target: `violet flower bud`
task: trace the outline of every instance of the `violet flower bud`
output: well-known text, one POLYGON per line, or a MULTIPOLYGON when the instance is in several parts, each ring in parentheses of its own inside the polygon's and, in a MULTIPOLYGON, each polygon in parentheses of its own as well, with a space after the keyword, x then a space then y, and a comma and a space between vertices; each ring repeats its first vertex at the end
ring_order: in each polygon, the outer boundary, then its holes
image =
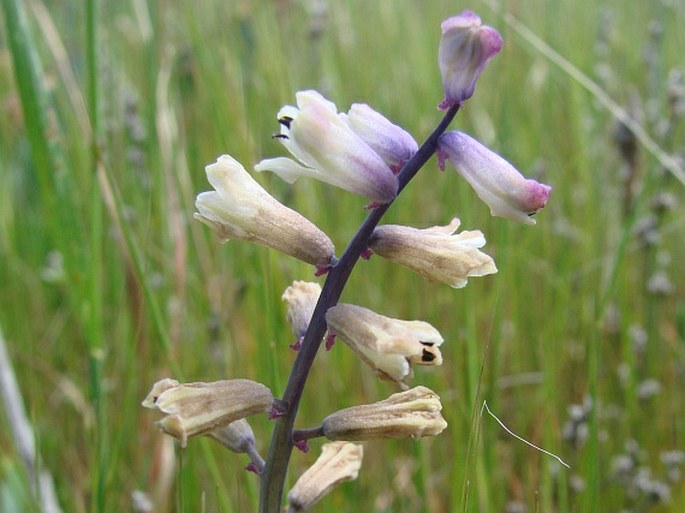
POLYGON ((409 133, 389 120, 366 104, 353 104, 347 114, 341 113, 341 117, 360 138, 374 151, 380 156, 389 167, 395 171, 399 171, 404 163, 410 159, 418 150, 418 144, 409 133))
POLYGON ((442 357, 439 348, 444 340, 440 333, 427 322, 415 320, 411 321, 395 319, 383 316, 360 306, 340 303, 326 311, 326 319, 329 330, 350 347, 359 357, 364 362, 374 369, 380 378, 395 382, 403 388, 408 388, 405 382, 412 374, 412 364, 438 366, 442 364, 442 357))
POLYGON ((492 258, 478 249, 485 245, 486 241, 481 231, 465 231, 455 234, 461 221, 455 217, 449 225, 422 229, 396 225, 384 225, 376 227, 369 241, 369 248, 378 255, 391 261, 405 266, 429 280, 446 283, 455 288, 461 288, 465 286, 469 277, 477 277, 495 273, 497 269, 492 258))
POLYGON ((207 178, 216 191, 202 192, 197 196, 196 205, 198 212, 194 217, 207 225, 220 235, 223 242, 233 239, 245 240, 275 249, 305 262, 324 268, 332 263, 335 250, 333 244, 326 234, 303 216, 280 203, 261 187, 248 173, 240 163, 227 154, 218 158, 217 162, 206 167, 207 178))
POLYGON ((325 418, 322 423, 324 436, 332 440, 360 441, 378 439, 418 438, 437 435, 446 428, 447 424, 440 412, 442 408, 439 397, 436 393, 424 386, 418 386, 409 390, 397 393, 382 401, 371 404, 355 406, 338 411, 325 418))
POLYGON ((301 176, 313 178, 368 198, 378 203, 386 203, 395 198, 399 187, 397 178, 379 155, 372 150, 347 124, 338 114, 335 104, 329 101, 317 92, 309 90, 296 93, 298 107, 286 106, 279 111, 278 118, 281 125, 280 141, 299 162, 284 157, 262 160, 254 169, 258 171, 272 171, 289 183, 293 183, 301 176))
POLYGON ((337 484, 356 479, 363 460, 363 446, 346 441, 328 442, 323 445, 321 454, 314 464, 302 474, 288 494, 288 508, 287 513, 305 511, 331 491, 337 484))
POLYGON ((531 179, 527 179, 506 160, 463 132, 452 131, 441 135, 438 146, 438 154, 450 160, 460 174, 468 181, 482 201, 488 205, 492 215, 522 222, 528 224, 535 224, 535 220, 530 218, 544 207, 548 199, 551 187, 531 179))
POLYGON ((501 37, 496 30, 491 27, 482 25, 481 20, 475 13, 467 10, 442 22, 441 26, 442 32, 439 48, 439 63, 445 95, 445 100, 438 106, 442 110, 446 110, 464 101, 473 95, 478 78, 489 60, 501 50, 503 42, 501 37))
POLYGON ((182 384, 175 380, 169 378, 156 382, 141 406, 152 409, 157 409, 167 415, 157 423, 161 430, 179 440, 182 447, 186 447, 188 438, 207 434, 245 417, 271 409, 273 402, 273 397, 269 389, 260 383, 245 379, 225 380, 205 383, 201 382, 182 384))

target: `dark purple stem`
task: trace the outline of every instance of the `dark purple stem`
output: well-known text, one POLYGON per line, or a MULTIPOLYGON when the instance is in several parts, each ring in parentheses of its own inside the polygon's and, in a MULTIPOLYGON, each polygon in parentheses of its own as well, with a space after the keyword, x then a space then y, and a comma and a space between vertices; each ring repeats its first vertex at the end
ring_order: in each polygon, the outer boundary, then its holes
MULTIPOLYGON (((259 513, 280 513, 284 483, 293 446, 293 428, 300 401, 308 375, 327 328, 325 320, 325 312, 331 307, 337 304, 353 268, 362 253, 367 249, 369 238, 392 202, 378 206, 372 210, 360 227, 336 265, 330 269, 325 283, 300 349, 294 362, 282 400, 287 406, 286 410, 276 423, 269 448, 261 481, 259 513)), ((448 110, 440 123, 414 156, 403 166, 398 176, 399 184, 398 195, 436 151, 438 139, 445 131, 458 111, 459 104, 448 110)))

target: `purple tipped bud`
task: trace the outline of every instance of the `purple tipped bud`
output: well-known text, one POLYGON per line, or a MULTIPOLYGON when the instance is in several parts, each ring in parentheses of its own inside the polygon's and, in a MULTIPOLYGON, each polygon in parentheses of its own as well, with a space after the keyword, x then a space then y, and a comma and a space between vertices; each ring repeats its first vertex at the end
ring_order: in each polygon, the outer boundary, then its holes
POLYGON ((469 182, 480 198, 489 206, 492 215, 519 221, 528 224, 536 224, 531 217, 543 208, 547 202, 551 187, 531 179, 527 179, 507 161, 465 133, 454 131, 441 135, 437 151, 449 159, 461 175, 469 182))
POLYGON ((400 126, 396 125, 366 104, 353 104, 347 114, 340 114, 354 132, 373 150, 378 154, 391 169, 397 170, 418 151, 418 145, 411 135, 400 126))
POLYGON ((440 110, 445 110, 471 97, 474 93, 476 82, 488 61, 501 50, 503 41, 497 31, 491 27, 482 25, 481 20, 476 14, 470 11, 464 11, 460 15, 449 18, 441 23, 442 35, 439 48, 439 63, 445 95, 445 99, 439 106, 440 110))

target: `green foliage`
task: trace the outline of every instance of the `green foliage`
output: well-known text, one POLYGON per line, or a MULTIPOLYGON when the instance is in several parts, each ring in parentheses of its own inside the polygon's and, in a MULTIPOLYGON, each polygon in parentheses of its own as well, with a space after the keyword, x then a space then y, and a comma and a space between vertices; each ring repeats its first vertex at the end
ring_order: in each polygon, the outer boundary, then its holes
MULTIPOLYGON (((4 0, 0 51, 0 319, 46 468, 52 473, 64 511, 130 511, 133 491, 141 489, 173 511, 255 511, 259 486, 255 476, 242 470, 246 461, 207 441, 192 441, 182 455, 175 454, 140 403, 155 380, 168 376, 190 381, 242 377, 260 380, 280 394, 293 359, 280 294, 293 279, 312 279, 312 268, 262 248, 236 242, 220 245, 207 228, 192 219, 194 195, 209 188, 202 167, 228 152, 249 168, 261 158, 283 154, 269 135, 277 131, 274 113, 300 89, 317 88, 345 109, 351 102, 367 102, 423 140, 439 119, 440 79, 436 61, 440 21, 460 8, 453 1, 326 2, 323 16, 308 1, 150 2, 53 2, 4 0)), ((318 511, 516 511, 519 504, 531 511, 646 511, 653 497, 613 468, 617 456, 628 454, 658 482, 671 483, 671 502, 655 504, 653 511, 683 511, 683 478, 669 480, 661 453, 683 448, 685 408, 685 261, 680 235, 685 227, 683 188, 641 144, 633 161, 617 149, 615 119, 580 82, 514 29, 510 19, 477 1, 471 7, 504 35, 505 48, 487 67, 472 98, 454 123, 503 154, 526 174, 553 185, 550 201, 533 228, 493 218, 457 174, 428 165, 392 207, 384 221, 430 227, 460 216, 463 229, 482 229, 500 273, 474 280, 462 291, 427 282, 376 257, 358 265, 342 298, 391 317, 428 320, 445 335, 443 368, 417 371, 413 381, 440 392, 449 429, 433 440, 368 444, 360 477, 314 507, 318 511), (481 408, 483 400, 511 430, 568 461, 571 471, 506 434, 481 408), (661 209, 655 202, 669 193, 675 206, 661 209), (577 405, 574 425, 567 409, 577 405)), ((668 84, 683 67, 685 8, 681 2, 565 1, 506 2, 507 11, 591 79, 638 122, 665 153, 682 152, 684 102, 668 84)), ((305 392, 298 427, 312 426, 333 410, 386 397, 395 390, 375 378, 343 345, 319 355, 305 392)), ((325 229, 341 251, 365 215, 361 199, 317 183, 303 182, 290 186, 270 175, 256 176, 269 191, 325 229)), ((4 415, 0 415, 0 498, 19 512, 29 493, 4 415)), ((318 442, 311 453, 293 457, 291 482, 314 460, 318 442)), ((266 418, 255 418, 253 425, 263 452, 272 428, 266 418)))

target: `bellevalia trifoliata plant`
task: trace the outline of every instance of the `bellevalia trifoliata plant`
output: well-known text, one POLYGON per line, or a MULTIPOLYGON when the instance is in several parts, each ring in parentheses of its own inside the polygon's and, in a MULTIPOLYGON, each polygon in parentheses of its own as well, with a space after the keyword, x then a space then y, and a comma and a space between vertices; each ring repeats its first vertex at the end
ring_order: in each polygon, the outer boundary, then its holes
POLYGON ((445 115, 420 148, 414 137, 366 104, 353 104, 345 114, 316 90, 301 91, 295 94, 296 106, 286 105, 277 114, 281 132, 275 136, 293 157, 266 158, 253 167, 257 172, 270 171, 291 184, 302 177, 316 179, 368 199, 369 213, 339 258, 329 237, 311 221, 279 202, 255 181, 242 164, 227 154, 206 167, 207 179, 215 190, 198 194, 195 217, 216 232, 223 241, 234 239, 258 243, 315 266, 315 276, 325 276, 324 283, 296 281, 282 294, 296 341, 291 346, 297 353, 283 396, 276 399, 264 384, 241 377, 216 382, 184 384, 169 378, 157 382, 142 405, 163 412, 159 427, 185 446, 191 437, 209 435, 232 451, 249 455, 249 468, 261 478, 260 512, 281 512, 286 474, 293 446, 305 450, 308 438, 324 437, 332 441, 323 445, 321 455, 287 494, 287 512, 306 510, 339 483, 356 478, 362 465, 363 447, 359 442, 384 439, 415 438, 439 435, 446 427, 439 395, 425 386, 410 386, 413 365, 440 366, 443 361, 440 331, 425 321, 389 318, 366 307, 337 302, 357 261, 375 254, 406 267, 430 281, 462 288, 468 279, 498 272, 494 260, 481 250, 487 241, 480 230, 458 232, 459 218, 445 219, 445 225, 426 228, 379 224, 384 214, 415 175, 436 152, 442 169, 448 160, 496 216, 534 225, 533 215, 545 207, 551 188, 521 175, 510 163, 462 131, 445 131, 465 101, 473 96, 478 79, 489 60, 503 47, 500 35, 469 10, 443 21, 438 60, 445 95, 438 107, 445 115), (329 351, 339 339, 380 377, 397 384, 398 392, 380 400, 332 412, 316 427, 294 428, 305 384, 316 354, 322 344, 329 351), (273 434, 265 457, 257 452, 255 438, 246 417, 266 412, 273 423, 273 434))

